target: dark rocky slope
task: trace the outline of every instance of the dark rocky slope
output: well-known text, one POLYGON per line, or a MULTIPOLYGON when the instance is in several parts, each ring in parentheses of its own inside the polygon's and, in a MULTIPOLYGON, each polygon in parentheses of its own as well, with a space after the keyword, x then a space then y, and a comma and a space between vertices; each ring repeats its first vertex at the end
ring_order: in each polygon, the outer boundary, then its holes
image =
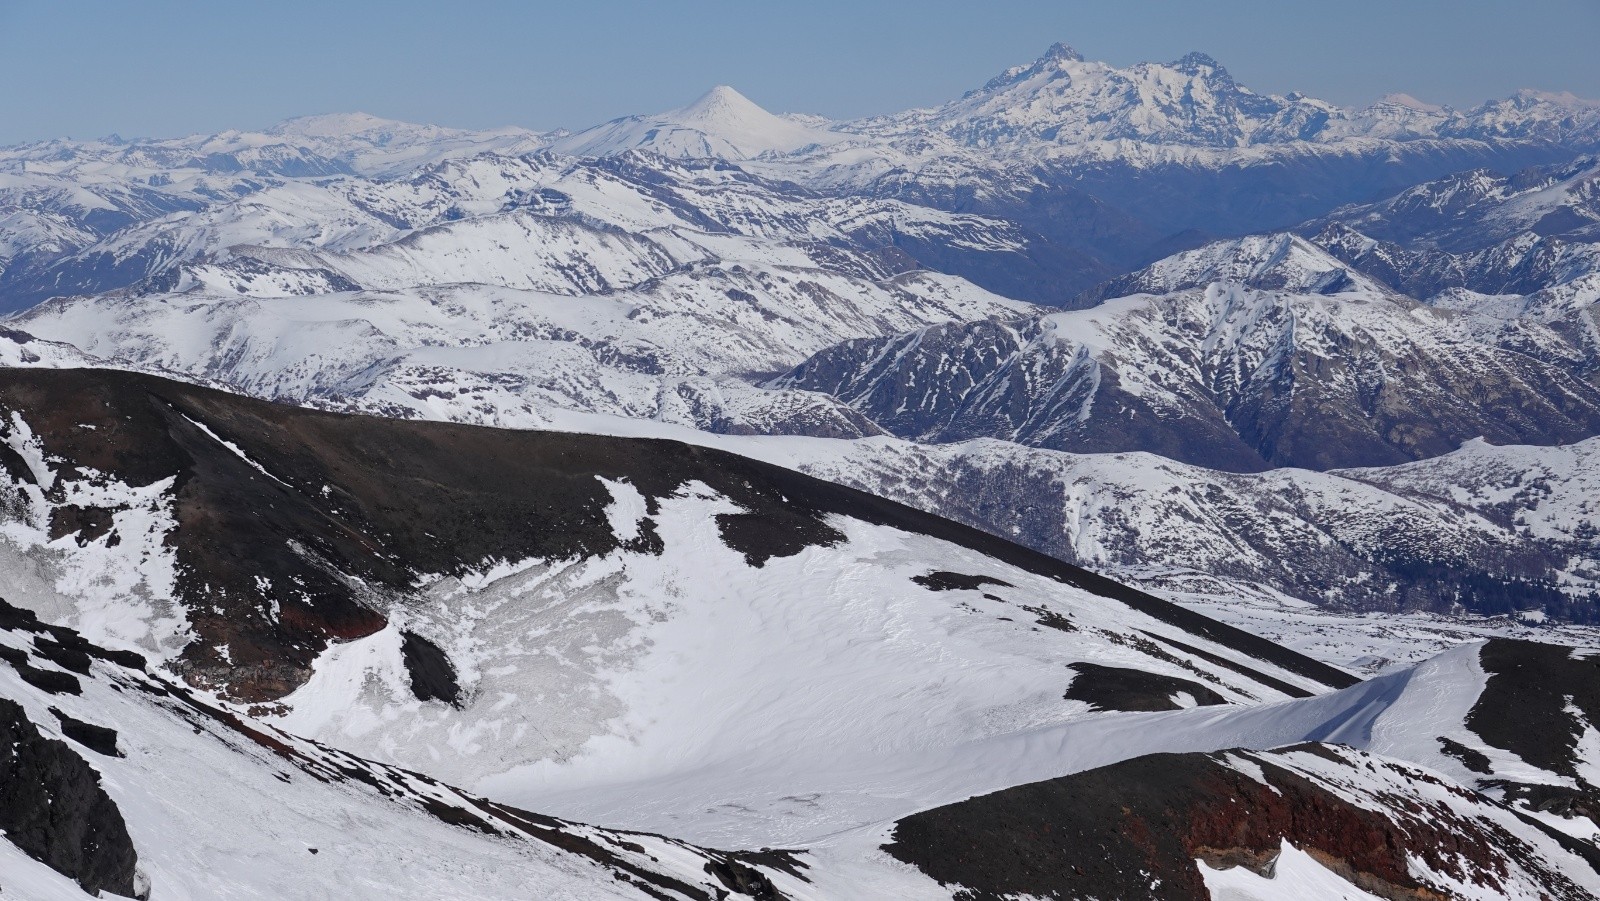
MULTIPOLYGON (((61 740, 44 737, 16 702, 0 697, 0 835, 37 860, 76 881, 84 891, 96 896, 103 890, 130 897, 135 894, 137 854, 119 809, 102 787, 97 773, 78 752, 61 740)), ((4 874, 0 874, 0 891, 4 891, 4 874)))
POLYGON ((1153 755, 1054 780, 1022 786, 917 814, 899 822, 885 850, 950 887, 965 901, 985 901, 1019 896, 1178 899, 1211 899, 1199 866, 1244 867, 1270 879, 1285 842, 1366 892, 1397 901, 1463 897, 1452 882, 1510 896, 1534 884, 1542 897, 1575 900, 1591 897, 1566 867, 1600 867, 1600 851, 1552 830, 1532 841, 1509 831, 1517 816, 1484 796, 1466 792, 1419 769, 1338 746, 1309 743, 1276 751, 1153 755))
MULTIPOLYGON (((1334 688, 1350 684, 1354 677, 1138 591, 990 535, 889 501, 748 459, 674 442, 518 431, 334 414, 278 405, 142 375, 92 370, 12 370, 0 372, 0 411, 26 421, 61 475, 90 471, 137 486, 175 477, 173 546, 178 564, 176 591, 195 636, 174 665, 191 681, 244 701, 275 700, 306 681, 317 654, 331 642, 372 634, 385 625, 388 602, 412 589, 421 575, 460 574, 496 561, 604 555, 622 546, 606 517, 609 495, 597 477, 628 480, 650 504, 695 479, 724 494, 747 512, 719 517, 722 539, 754 565, 841 538, 825 517, 839 515, 938 537, 1085 590, 1334 688)), ((98 536, 109 512, 67 507, 47 490, 42 495, 56 535, 98 536)), ((450 700, 449 673, 419 645, 411 656, 419 693, 450 700)), ((659 553, 659 543, 647 518, 629 550, 659 553)), ((14 481, 38 478, 20 459, 7 463, 14 481)))

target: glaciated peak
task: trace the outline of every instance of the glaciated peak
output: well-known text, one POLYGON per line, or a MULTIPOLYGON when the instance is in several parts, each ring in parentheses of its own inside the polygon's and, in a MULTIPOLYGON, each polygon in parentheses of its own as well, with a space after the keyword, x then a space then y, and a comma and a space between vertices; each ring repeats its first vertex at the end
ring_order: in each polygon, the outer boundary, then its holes
POLYGON ((1051 45, 1046 52, 1029 65, 1012 66, 991 79, 980 88, 967 92, 963 99, 985 94, 998 92, 1037 76, 1046 75, 1053 78, 1061 75, 1066 63, 1081 63, 1085 58, 1075 49, 1066 43, 1058 42, 1051 45))
POLYGON ((720 118, 731 117, 772 115, 729 85, 718 85, 713 87, 693 103, 680 109, 685 117, 700 116, 720 118))
POLYGON ((957 101, 931 111, 906 116, 901 121, 920 129, 932 122, 957 141, 980 147, 1007 146, 1064 147, 1107 141, 1135 141, 1157 145, 1230 148, 1313 139, 1346 115, 1341 109, 1302 95, 1292 100, 1253 92, 1235 82, 1230 73, 1210 55, 1194 51, 1171 63, 1142 63, 1121 69, 1102 62, 1067 62, 1082 59, 1071 49, 1059 44, 1031 66, 1010 69, 957 101))
POLYGON ((717 85, 688 105, 659 114, 625 117, 577 133, 552 144, 559 152, 580 156, 607 156, 638 149, 673 158, 704 158, 745 159, 770 151, 785 151, 838 139, 825 128, 772 114, 728 85, 717 85))
POLYGON ((1192 75, 1204 74, 1208 70, 1225 75, 1227 70, 1211 56, 1199 51, 1192 51, 1181 58, 1169 64, 1170 68, 1192 75))
POLYGON ((1064 42, 1058 42, 1051 45, 1036 63, 1041 64, 1055 63, 1063 61, 1082 62, 1085 58, 1075 49, 1064 42))

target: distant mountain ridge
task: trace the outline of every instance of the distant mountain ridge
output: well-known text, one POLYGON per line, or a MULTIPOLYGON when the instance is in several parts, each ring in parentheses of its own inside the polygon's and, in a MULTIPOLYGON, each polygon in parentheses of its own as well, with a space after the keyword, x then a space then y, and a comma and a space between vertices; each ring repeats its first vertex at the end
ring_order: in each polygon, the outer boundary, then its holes
MULTIPOLYGON (((1012 441, 1011 464, 992 455, 937 464, 943 480, 966 479, 990 495, 1026 460, 1032 486, 1069 454, 1146 452, 1232 472, 1386 466, 1448 454, 1475 438, 1524 447, 1585 440, 1600 427, 1593 155, 1583 156, 1588 106, 1571 98, 1531 96, 1464 113, 1396 95, 1355 113, 1302 96, 1253 93, 1205 54, 1117 69, 1060 46, 943 106, 854 122, 771 114, 725 85, 677 111, 619 119, 572 135, 408 125, 359 114, 303 117, 265 130, 160 141, 55 142, 0 150, 0 308, 13 309, 0 358, 18 365, 102 365, 136 369, 327 409, 524 428, 690 428, 718 434, 1012 441)), ((1361 539, 1312 555, 1340 587, 1329 603, 1442 607, 1458 589, 1479 609, 1499 609, 1502 587, 1524 570, 1543 582, 1590 559, 1582 538, 1550 540, 1523 557, 1505 550, 1522 532, 1495 523, 1381 560, 1361 539), (1425 587, 1417 561, 1457 559, 1461 547, 1480 548, 1484 565, 1425 587), (1393 597, 1363 589, 1357 579, 1393 579, 1393 597)), ((1208 524, 1198 583, 1223 576, 1217 546, 1266 547, 1252 516, 1208 524)), ((1269 590, 1305 598, 1310 581, 1254 561, 1234 572, 1269 590)), ((1081 552, 1048 517, 1027 526, 1029 544, 1069 556, 1081 552)), ((1347 535, 1309 503, 1283 529, 1347 535)), ((1582 618, 1577 588, 1525 602, 1582 618)), ((1179 493, 1210 491, 1224 478, 1192 474, 1179 493)), ((1095 470, 1107 495, 1124 490, 1115 472, 1095 470)), ((1001 530, 1017 525, 1000 516, 968 520, 1001 530)), ((1351 489, 1375 510, 1393 499, 1351 489)))
POLYGON ((1559 443, 1600 434, 1600 350, 1592 336, 1593 306, 1570 311, 1562 322, 1477 316, 1424 306, 1347 267, 1322 249, 1290 234, 1219 242, 1169 258, 1101 288, 1102 296, 1122 298, 1085 310, 1014 320, 935 325, 896 337, 848 342, 820 353, 770 385, 831 394, 896 435, 937 442, 993 437, 1073 452, 1149 451, 1199 465, 1240 472, 1287 465, 1318 469, 1396 464, 1449 452, 1471 437, 1488 436, 1500 443, 1559 443))
POLYGON ((1541 140, 1564 143, 1600 141, 1600 103, 1571 96, 1527 91, 1462 112, 1390 96, 1363 110, 1350 110, 1298 93, 1281 96, 1257 93, 1235 81, 1225 67, 1206 53, 1192 52, 1170 63, 1140 63, 1123 69, 1087 60, 1068 45, 1056 44, 1031 65, 1014 67, 957 100, 935 108, 864 120, 857 127, 869 132, 892 134, 912 127, 933 129, 971 146, 1068 145, 1118 141, 1223 148, 1365 139, 1405 141, 1427 138, 1541 140))
MULTIPOLYGON (((1015 67, 945 106, 847 122, 770 114, 726 85, 677 110, 618 119, 572 134, 508 128, 473 131, 391 121, 359 113, 301 117, 258 132, 235 131, 165 140, 46 141, 0 149, 0 248, 0 271, 81 251, 121 229, 299 181, 354 174, 389 179, 436 162, 488 153, 516 156, 545 149, 582 156, 609 156, 641 151, 675 159, 708 158, 738 163, 774 181, 801 184, 820 192, 897 199, 950 211, 1004 218, 1054 244, 1065 291, 1037 278, 1004 286, 1015 297, 1058 304, 1095 282, 1216 236, 1281 228, 1451 172, 1487 166, 1509 171, 1540 163, 1563 163, 1575 153, 1600 146, 1600 105, 1564 95, 1526 93, 1461 112, 1390 98, 1359 112, 1306 97, 1259 94, 1237 83, 1217 61, 1202 53, 1124 68, 1089 61, 1060 44, 1030 65, 1015 67), (1287 169, 1271 173, 1252 164, 1270 159, 1287 169)), ((59 291, 85 290, 69 279, 59 291)))
POLYGON ((747 901, 990 901, 1066 897, 1223 901, 1586 901, 1600 891, 1600 501, 1600 104, 1531 91, 1462 111, 1395 94, 1361 110, 1250 90, 1207 54, 1116 68, 1060 45, 944 105, 849 122, 770 113, 726 85, 681 108, 558 133, 413 125, 358 113, 298 117, 263 130, 160 140, 54 141, 0 149, 0 888, 6 899, 281 897, 747 901))

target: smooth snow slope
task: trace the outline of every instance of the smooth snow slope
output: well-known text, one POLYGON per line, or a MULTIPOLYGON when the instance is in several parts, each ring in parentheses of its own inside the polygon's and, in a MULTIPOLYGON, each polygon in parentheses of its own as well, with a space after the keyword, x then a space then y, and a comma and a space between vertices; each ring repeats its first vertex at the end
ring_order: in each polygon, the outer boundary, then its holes
MULTIPOLYGON (((115 729, 120 757, 96 753, 74 742, 67 744, 92 764, 126 823, 153 901, 208 901, 230 899, 412 898, 523 899, 532 891, 548 899, 659 898, 615 877, 605 865, 547 842, 538 830, 515 831, 502 821, 497 835, 462 825, 487 812, 449 787, 325 749, 173 694, 170 686, 137 671, 97 660, 80 679, 80 694, 48 694, 24 682, 10 666, 0 665, 0 695, 21 703, 29 720, 48 738, 63 736, 54 709, 89 723, 115 729)), ((603 836, 573 825, 573 834, 592 836, 627 860, 631 843, 645 867, 707 890, 706 856, 694 848, 649 836, 603 836)), ((64 901, 88 897, 73 882, 21 856, 10 842, 0 838, 0 891, 24 901, 64 901)), ((25 631, 0 630, 0 648, 30 653, 36 644, 25 631)), ((35 657, 36 665, 61 672, 35 657)))

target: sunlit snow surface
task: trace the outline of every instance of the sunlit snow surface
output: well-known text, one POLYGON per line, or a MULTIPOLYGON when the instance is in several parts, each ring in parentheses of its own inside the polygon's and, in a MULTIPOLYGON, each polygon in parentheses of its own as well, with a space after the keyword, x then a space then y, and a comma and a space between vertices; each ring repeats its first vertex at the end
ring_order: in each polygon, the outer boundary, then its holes
MULTIPOLYGON (((97 662, 80 696, 45 695, 24 684, 10 667, 0 666, 0 695, 21 702, 28 717, 46 737, 61 738, 52 707, 84 720, 116 728, 125 758, 86 753, 126 822, 138 852, 139 868, 159 901, 265 898, 319 901, 330 898, 393 898, 526 899, 532 886, 541 899, 637 898, 641 895, 600 867, 541 843, 485 833, 447 823, 358 780, 316 777, 273 751, 204 716, 181 715, 185 705, 160 700, 136 686, 149 680, 97 662)), ((22 856, 10 842, 0 840, 0 892, 23 901, 64 901, 88 897, 74 883, 22 856)), ((689 879, 703 878, 702 863, 665 841, 636 836, 667 872, 678 866, 689 879)), ((409 791, 460 803, 447 789, 402 775, 369 769, 409 791)), ((362 766, 351 760, 280 735, 310 757, 331 766, 362 766)), ((25 647, 24 636, 0 630, 0 646, 25 647)), ((915 886, 914 873, 901 880, 915 886)))
MULTIPOLYGON (((1427 763, 1466 780, 1473 775, 1437 750, 1440 734, 1474 748, 1482 742, 1460 726, 1484 684, 1473 644, 1336 694, 1294 702, 1225 670, 1219 691, 1248 707, 1198 708, 1158 714, 1096 714, 1059 696, 1071 679, 1063 664, 1081 660, 1193 676, 1114 640, 1138 629, 1196 640, 1112 603, 933 539, 843 519, 834 521, 849 540, 752 568, 720 539, 713 515, 737 508, 693 487, 664 503, 656 521, 667 550, 660 557, 620 552, 595 561, 512 565, 479 579, 437 581, 399 623, 434 637, 461 664, 470 699, 462 711, 410 699, 394 628, 328 651, 313 682, 287 699, 281 726, 363 754, 407 765, 531 809, 727 846, 809 846, 864 829, 930 806, 1153 752, 1276 746, 1308 739, 1338 741, 1427 763), (930 592, 910 580, 936 567, 1010 582, 978 591, 930 592), (1036 625, 1029 606, 1059 611, 1077 627, 1070 633, 1036 625)), ((634 516, 638 508, 619 490, 613 516, 634 516)), ((1376 641, 1352 627, 1344 642, 1376 641)), ((1316 691, 1316 685, 1274 670, 1274 675, 1316 691)))
MULTIPOLYGON (((1132 625, 1160 634, 1185 634, 1108 601, 940 541, 845 519, 834 521, 848 541, 753 567, 722 542, 714 516, 739 509, 692 485, 654 517, 667 550, 660 556, 619 552, 603 559, 510 566, 477 588, 449 578, 430 585, 401 623, 437 640, 460 665, 472 698, 463 711, 409 699, 394 629, 328 650, 312 683, 286 699, 284 728, 419 769, 524 806, 734 845, 788 845, 1058 770, 1062 759, 1029 751, 1089 708, 1060 698, 1073 677, 1063 664, 1080 659, 1195 676, 1120 643, 1132 625), (932 592, 911 580, 938 568, 1010 582, 970 591, 932 592), (1048 628, 1028 606, 1069 615, 1077 631, 1048 628), (996 756, 981 769, 969 762, 992 751, 996 756)), ((1220 669, 1217 690, 1241 702, 1283 695, 1220 669)), ((1315 692, 1316 683, 1273 670, 1281 678, 1315 692)))
POLYGON ((1378 897, 1360 889, 1323 866, 1310 856, 1285 840, 1270 876, 1259 875, 1243 867, 1217 870, 1202 862, 1197 862, 1213 901, 1286 901, 1290 899, 1314 899, 1330 901, 1378 901, 1378 897))
POLYGON ((73 627, 93 641, 109 647, 136 649, 161 661, 175 656, 189 638, 185 614, 174 600, 176 565, 174 551, 165 543, 169 532, 175 528, 171 477, 145 486, 130 485, 86 467, 77 469, 69 476, 58 476, 59 461, 47 459, 26 421, 14 413, 3 443, 30 468, 36 482, 3 486, 26 499, 14 509, 0 510, 0 568, 6 575, 2 596, 37 611, 48 620, 73 627), (62 503, 113 509, 111 530, 96 540, 80 543, 73 534, 51 540, 49 506, 42 502, 44 492, 55 489, 62 503))

